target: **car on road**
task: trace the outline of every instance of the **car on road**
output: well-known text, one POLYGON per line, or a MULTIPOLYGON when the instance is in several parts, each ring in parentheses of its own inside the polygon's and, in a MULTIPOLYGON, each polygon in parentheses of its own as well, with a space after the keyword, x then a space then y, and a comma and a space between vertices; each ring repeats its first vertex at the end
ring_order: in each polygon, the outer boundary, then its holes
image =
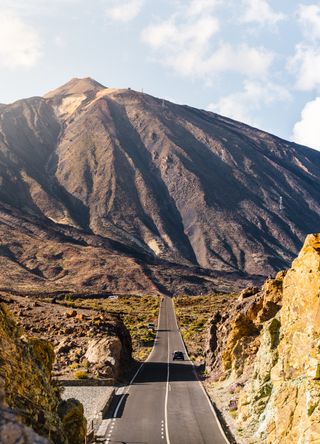
POLYGON ((155 324, 150 322, 149 324, 148 322, 147 329, 149 330, 153 330, 154 332, 155 328, 155 324))
POLYGON ((181 351, 174 351, 173 354, 173 360, 184 360, 184 353, 181 351))
POLYGON ((107 298, 110 300, 114 300, 118 299, 118 296, 116 295, 111 295, 107 298))

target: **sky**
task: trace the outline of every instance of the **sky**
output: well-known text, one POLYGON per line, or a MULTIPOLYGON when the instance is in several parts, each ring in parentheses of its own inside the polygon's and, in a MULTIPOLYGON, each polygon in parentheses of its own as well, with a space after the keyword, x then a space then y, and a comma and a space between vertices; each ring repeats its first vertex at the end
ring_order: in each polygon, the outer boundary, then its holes
POLYGON ((0 103, 9 103, 22 98, 41 95, 65 83, 73 77, 91 77, 108 87, 128 87, 178 103, 212 111, 270 132, 280 137, 320 150, 320 1, 272 0, 39 0, 0 0, 0 103))

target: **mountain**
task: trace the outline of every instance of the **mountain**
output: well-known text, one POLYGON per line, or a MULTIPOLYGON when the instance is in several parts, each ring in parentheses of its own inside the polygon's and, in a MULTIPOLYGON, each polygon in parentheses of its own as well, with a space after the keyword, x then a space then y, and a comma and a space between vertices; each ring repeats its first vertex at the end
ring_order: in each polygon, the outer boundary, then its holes
POLYGON ((0 108, 0 267, 3 277, 2 286, 10 285, 13 280, 22 287, 44 287, 52 289, 78 289, 94 291, 145 292, 205 292, 243 286, 286 267, 297 253, 306 234, 320 230, 320 152, 288 142, 243 124, 209 112, 176 104, 128 89, 107 88, 90 78, 74 79, 44 96, 22 100, 0 108))

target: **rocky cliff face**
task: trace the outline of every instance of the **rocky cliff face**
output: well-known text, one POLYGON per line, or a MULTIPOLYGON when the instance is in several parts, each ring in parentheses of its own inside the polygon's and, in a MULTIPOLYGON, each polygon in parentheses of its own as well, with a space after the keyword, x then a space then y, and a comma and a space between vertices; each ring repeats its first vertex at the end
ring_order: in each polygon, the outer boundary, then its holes
POLYGON ((319 322, 320 304, 319 300, 320 278, 320 234, 308 236, 302 250, 289 271, 278 275, 275 280, 268 280, 261 291, 246 298, 244 294, 234 312, 224 316, 217 316, 212 322, 208 360, 213 376, 217 403, 224 410, 233 430, 241 443, 300 443, 306 444, 320 442, 320 384, 320 356, 319 351, 320 337, 319 322))
POLYGON ((75 79, 42 98, 37 97, 2 106, 0 112, 0 228, 7 236, 0 249, 0 267, 4 272, 4 286, 13 278, 34 287, 64 288, 144 293, 208 293, 216 288, 227 289, 248 284, 248 276, 254 281, 286 266, 296 253, 305 234, 319 229, 320 175, 318 152, 292 144, 260 131, 211 113, 173 104, 132 90, 106 88, 91 79, 75 79), (279 197, 283 196, 284 208, 279 210, 279 197))
POLYGON ((35 443, 44 444, 50 442, 57 444, 83 444, 86 432, 86 425, 83 413, 83 407, 78 401, 70 400, 63 402, 63 410, 58 389, 52 384, 51 373, 54 356, 53 349, 50 344, 43 340, 35 338, 31 339, 25 336, 15 323, 4 306, 0 304, 0 442, 8 444, 15 443, 27 444, 35 443))

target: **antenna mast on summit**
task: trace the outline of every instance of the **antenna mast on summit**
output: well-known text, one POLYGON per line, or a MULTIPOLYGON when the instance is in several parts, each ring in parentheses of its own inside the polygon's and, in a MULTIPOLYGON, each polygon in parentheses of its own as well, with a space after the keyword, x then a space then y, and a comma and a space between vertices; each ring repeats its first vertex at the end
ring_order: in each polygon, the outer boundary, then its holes
POLYGON ((284 197, 280 196, 279 201, 279 209, 282 211, 284 209, 283 202, 283 198, 284 197))

